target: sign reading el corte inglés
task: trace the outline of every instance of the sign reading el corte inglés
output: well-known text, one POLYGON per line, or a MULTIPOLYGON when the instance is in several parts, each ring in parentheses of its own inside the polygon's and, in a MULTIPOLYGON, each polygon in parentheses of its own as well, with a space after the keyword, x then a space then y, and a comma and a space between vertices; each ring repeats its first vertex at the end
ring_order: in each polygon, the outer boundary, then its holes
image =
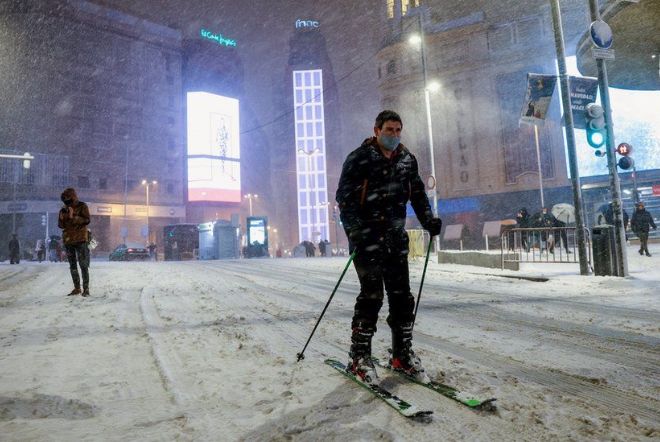
POLYGON ((217 42, 218 44, 230 47, 236 47, 237 45, 236 41, 232 39, 228 39, 221 34, 216 34, 212 32, 205 29, 201 29, 200 34, 203 38, 217 42))

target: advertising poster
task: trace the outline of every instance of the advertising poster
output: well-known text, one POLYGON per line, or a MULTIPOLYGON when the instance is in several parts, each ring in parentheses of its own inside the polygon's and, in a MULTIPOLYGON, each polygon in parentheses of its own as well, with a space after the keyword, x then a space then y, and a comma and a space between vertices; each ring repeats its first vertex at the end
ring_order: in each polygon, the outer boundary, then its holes
POLYGON ((569 76, 569 80, 570 88, 571 106, 573 114, 573 118, 574 128, 579 129, 585 129, 585 110, 587 105, 595 102, 598 90, 598 80, 594 78, 569 76))
POLYGON ((552 75, 537 74, 529 73, 527 76, 527 89, 524 103, 521 115, 521 120, 531 123, 536 123, 545 120, 555 87, 556 83, 556 76, 552 75))
POLYGON ((241 202, 240 169, 239 110, 239 100, 204 92, 188 92, 187 98, 188 144, 187 148, 188 158, 188 201, 241 202))

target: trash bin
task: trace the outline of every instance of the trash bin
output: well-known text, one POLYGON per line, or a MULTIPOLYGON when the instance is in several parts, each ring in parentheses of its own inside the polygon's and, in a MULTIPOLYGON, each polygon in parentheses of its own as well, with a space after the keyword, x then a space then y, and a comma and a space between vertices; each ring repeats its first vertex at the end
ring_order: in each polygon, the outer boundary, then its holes
POLYGON ((614 226, 606 225, 602 226, 592 227, 592 245, 594 272, 596 276, 611 276, 615 275, 615 260, 614 253, 615 235, 614 226))

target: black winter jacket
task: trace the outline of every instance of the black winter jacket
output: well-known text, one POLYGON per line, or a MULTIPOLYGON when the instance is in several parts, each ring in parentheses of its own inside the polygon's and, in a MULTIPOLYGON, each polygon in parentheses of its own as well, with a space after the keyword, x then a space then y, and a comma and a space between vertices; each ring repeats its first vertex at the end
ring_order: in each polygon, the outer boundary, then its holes
POLYGON ((648 233, 651 225, 655 230, 656 226, 651 215, 645 208, 641 210, 635 210, 632 217, 631 224, 631 228, 633 232, 638 233, 648 233))
POLYGON ((392 158, 388 159, 381 153, 375 137, 364 140, 361 146, 349 154, 343 165, 336 196, 341 211, 340 217, 348 237, 358 229, 374 243, 388 242, 390 247, 407 249, 407 235, 404 230, 406 219, 406 205, 409 200, 416 215, 423 227, 434 217, 425 191, 425 187, 419 175, 417 160, 402 143, 398 146, 392 158))

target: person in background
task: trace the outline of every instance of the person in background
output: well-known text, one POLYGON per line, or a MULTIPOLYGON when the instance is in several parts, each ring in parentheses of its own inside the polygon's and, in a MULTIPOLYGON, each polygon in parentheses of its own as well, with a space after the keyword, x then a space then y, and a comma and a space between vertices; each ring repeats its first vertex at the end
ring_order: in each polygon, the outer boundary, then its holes
MULTIPOLYGON (((522 207, 518 212, 516 216, 516 228, 527 228, 531 227, 531 222, 530 215, 526 208, 522 207)), ((521 232, 521 243, 523 248, 528 252, 529 252, 530 247, 529 243, 528 232, 521 232)))
POLYGON ((75 189, 71 188, 67 188, 62 192, 61 197, 64 207, 60 210, 58 220, 58 225, 63 231, 63 237, 66 253, 74 288, 67 296, 71 296, 80 294, 84 297, 90 296, 89 287, 89 274, 88 270, 90 262, 90 252, 88 246, 88 229, 87 227, 90 222, 90 216, 88 206, 83 202, 78 199, 75 189), (80 272, 82 275, 82 291, 80 277, 78 271, 78 264, 80 267, 80 272))
POLYGON ((20 245, 16 234, 12 234, 12 237, 8 244, 9 253, 10 259, 10 264, 20 264, 20 245))
POLYGON ((37 259, 40 264, 45 258, 45 254, 46 248, 43 240, 39 238, 36 242, 35 247, 35 251, 37 255, 37 259))
POLYGON ((645 208, 645 204, 641 201, 635 204, 636 209, 632 215, 631 224, 631 230, 640 238, 640 245, 639 254, 642 255, 645 253, 647 257, 652 257, 648 249, 648 240, 650 228, 657 229, 652 216, 645 208))

